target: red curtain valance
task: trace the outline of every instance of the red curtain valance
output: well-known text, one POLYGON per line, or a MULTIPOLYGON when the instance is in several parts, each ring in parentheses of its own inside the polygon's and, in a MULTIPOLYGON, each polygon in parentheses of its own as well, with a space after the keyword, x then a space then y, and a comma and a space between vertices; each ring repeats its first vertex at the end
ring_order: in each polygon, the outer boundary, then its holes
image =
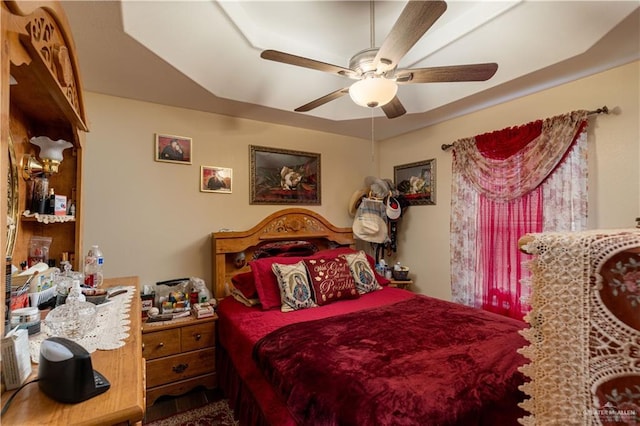
POLYGON ((475 136, 476 143, 479 151, 484 157, 499 160, 503 160, 515 154, 541 134, 543 121, 539 120, 517 127, 508 128, 503 130, 486 133, 481 135, 475 136))
POLYGON ((460 170, 463 175, 480 194, 497 201, 508 201, 520 197, 534 189, 552 172, 568 150, 585 125, 588 112, 581 110, 527 124, 456 141, 453 145, 454 169, 460 170))

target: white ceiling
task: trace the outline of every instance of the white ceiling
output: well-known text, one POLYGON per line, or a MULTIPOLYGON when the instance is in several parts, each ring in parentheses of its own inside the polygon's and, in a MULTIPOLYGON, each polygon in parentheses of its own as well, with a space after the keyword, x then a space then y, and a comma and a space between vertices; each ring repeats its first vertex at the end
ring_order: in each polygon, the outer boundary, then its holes
MULTIPOLYGON (((260 51, 274 49, 345 67, 355 53, 370 47, 370 1, 63 1, 78 51, 84 90, 128 98, 366 138, 371 138, 371 116, 375 116, 375 138, 379 140, 409 132, 428 125, 626 63, 640 58, 640 1, 450 1, 446 12, 401 60, 399 68, 411 68, 491 62, 500 64, 496 75, 489 81, 401 85, 397 94, 408 113, 392 120, 386 118, 380 108, 370 109, 356 106, 347 95, 306 113, 292 112, 295 108, 352 83, 349 79, 318 71, 260 59, 260 51)), ((379 46, 406 4, 402 1, 375 2, 375 44, 379 46)), ((596 109, 608 102, 604 98, 601 105, 584 105, 579 107, 596 109)))

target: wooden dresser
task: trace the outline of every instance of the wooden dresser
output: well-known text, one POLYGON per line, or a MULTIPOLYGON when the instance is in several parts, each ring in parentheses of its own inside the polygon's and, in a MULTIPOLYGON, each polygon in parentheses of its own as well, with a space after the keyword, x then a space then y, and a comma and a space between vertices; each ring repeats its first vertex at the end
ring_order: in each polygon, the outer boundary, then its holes
POLYGON ((204 386, 211 389, 217 386, 215 367, 215 326, 217 316, 207 318, 196 319, 192 317, 182 318, 171 321, 144 324, 142 331, 143 348, 142 353, 146 361, 146 378, 147 406, 154 404, 157 398, 163 395, 180 395, 198 386, 204 386))
MULTIPOLYGON (((141 319, 140 298, 137 290, 132 299, 130 310, 130 330, 124 346, 115 350, 97 350, 91 354, 93 368, 106 376, 112 386, 107 392, 77 404, 67 404, 56 402, 41 392, 36 383, 27 385, 16 395, 7 411, 1 418, 2 425, 43 425, 48 424, 71 425, 94 425, 135 424, 143 419, 145 406, 144 401, 144 364, 141 352, 141 319)), ((105 286, 133 286, 139 289, 139 277, 105 279, 105 286)), ((4 404, 13 391, 8 391, 2 394, 2 404, 4 404)), ((30 380, 37 376, 37 366, 34 366, 30 380)))

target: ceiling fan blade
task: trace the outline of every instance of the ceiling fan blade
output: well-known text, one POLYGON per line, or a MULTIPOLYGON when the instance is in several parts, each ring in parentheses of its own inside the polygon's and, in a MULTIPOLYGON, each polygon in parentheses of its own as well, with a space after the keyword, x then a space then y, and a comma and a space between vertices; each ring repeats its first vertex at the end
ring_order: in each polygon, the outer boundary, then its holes
POLYGON ((381 107, 387 117, 387 118, 391 119, 396 118, 406 113, 406 110, 397 96, 395 96, 390 102, 386 104, 381 107))
POLYGON ((341 76, 354 77, 358 75, 353 70, 335 65, 330 64, 308 58, 303 57, 274 50, 265 50, 260 54, 261 58, 282 63, 303 67, 325 72, 337 74, 341 76))
POLYGON ((447 6, 445 1, 428 1, 417 0, 413 1, 409 1, 382 44, 375 58, 375 62, 378 72, 395 67, 403 57, 446 10, 447 6))
POLYGON ((424 68, 400 70, 396 73, 397 84, 427 83, 434 82, 452 82, 475 81, 485 81, 494 76, 498 68, 498 64, 494 63, 485 63, 481 64, 477 64, 424 68))
POLYGON ((344 95, 349 93, 349 87, 343 88, 321 97, 306 104, 295 109, 296 112, 307 112, 331 101, 339 98, 344 95))

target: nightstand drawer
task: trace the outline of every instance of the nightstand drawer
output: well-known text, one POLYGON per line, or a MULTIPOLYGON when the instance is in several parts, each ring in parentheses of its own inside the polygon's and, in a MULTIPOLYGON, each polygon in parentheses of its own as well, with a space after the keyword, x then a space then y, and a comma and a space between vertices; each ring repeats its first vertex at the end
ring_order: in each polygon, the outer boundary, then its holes
POLYGON ((215 371, 215 348, 210 348, 182 354, 175 355, 153 360, 147 362, 147 385, 149 388, 177 381, 215 371))
POLYGON ((182 351, 184 352, 214 346, 215 344, 215 322, 206 323, 183 327, 181 336, 182 340, 182 351))
POLYGON ((146 333, 142 335, 143 347, 143 357, 148 360, 166 356, 176 354, 181 352, 180 329, 171 329, 150 333, 146 333))

